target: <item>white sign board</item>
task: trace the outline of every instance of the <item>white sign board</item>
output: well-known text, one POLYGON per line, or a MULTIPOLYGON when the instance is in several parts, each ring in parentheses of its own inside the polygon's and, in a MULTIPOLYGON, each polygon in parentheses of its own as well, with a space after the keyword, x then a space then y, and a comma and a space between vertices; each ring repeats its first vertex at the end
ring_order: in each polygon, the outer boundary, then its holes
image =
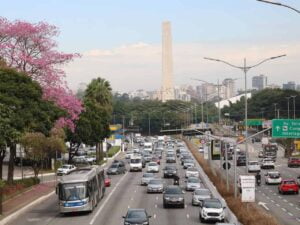
POLYGON ((206 144, 204 147, 204 159, 208 160, 209 158, 209 148, 206 144))
POLYGON ((255 202, 255 188, 242 188, 242 202, 255 202))
POLYGON ((106 153, 107 149, 107 143, 105 142, 102 143, 103 147, 103 152, 106 153))

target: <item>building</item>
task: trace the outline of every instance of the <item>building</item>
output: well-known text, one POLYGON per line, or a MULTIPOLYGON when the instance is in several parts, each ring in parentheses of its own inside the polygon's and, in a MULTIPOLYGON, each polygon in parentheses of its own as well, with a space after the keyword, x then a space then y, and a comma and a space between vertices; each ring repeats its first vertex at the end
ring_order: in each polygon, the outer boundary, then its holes
POLYGON ((230 78, 226 78, 228 79, 224 79, 222 83, 223 89, 221 86, 222 91, 221 92, 223 96, 222 95, 222 99, 228 99, 234 97, 236 94, 235 84, 235 80, 230 78))
POLYGON ((282 88, 288 90, 286 89, 291 90, 296 90, 296 86, 295 82, 291 81, 287 83, 282 85, 282 88))
POLYGON ((168 100, 173 100, 175 96, 174 95, 173 74, 173 67, 172 46, 172 40, 171 27, 171 23, 168 21, 162 23, 162 87, 161 89, 162 101, 165 102, 168 100))
POLYGON ((275 84, 268 84, 267 88, 272 89, 280 89, 281 87, 279 85, 275 84))
POLYGON ((258 75, 260 76, 256 76, 252 77, 252 88, 258 90, 262 90, 267 87, 267 76, 263 75, 258 75))
POLYGON ((192 95, 188 94, 186 87, 182 86, 183 87, 177 87, 177 85, 174 89, 174 96, 176 100, 187 101, 187 102, 191 101, 191 96, 192 95))

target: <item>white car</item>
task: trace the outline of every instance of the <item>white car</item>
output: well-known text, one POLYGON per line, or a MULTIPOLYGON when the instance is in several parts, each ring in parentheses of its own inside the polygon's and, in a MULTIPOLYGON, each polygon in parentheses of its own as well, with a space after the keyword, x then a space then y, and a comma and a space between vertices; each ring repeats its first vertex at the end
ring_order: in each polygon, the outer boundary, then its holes
POLYGON ((149 162, 147 166, 147 172, 152 173, 150 172, 154 173, 152 172, 157 173, 159 172, 159 165, 155 162, 149 162))
POLYGON ((197 189, 201 188, 200 179, 195 177, 189 177, 186 182, 186 191, 195 191, 193 190, 197 189))
POLYGON ((75 170, 76 170, 76 167, 74 165, 66 164, 64 165, 60 168, 57 169, 57 176, 59 176, 66 175, 75 170))
POLYGON ((149 181, 154 178, 155 178, 154 174, 152 173, 144 173, 141 180, 141 185, 148 185, 149 181))
POLYGON ((269 172, 265 174, 265 184, 280 184, 282 180, 280 173, 277 171, 271 171, 273 172, 269 172))
POLYGON ((142 171, 142 161, 141 157, 134 157, 130 159, 130 163, 129 164, 130 168, 130 172, 135 171, 142 171))
POLYGON ((219 199, 213 198, 209 199, 205 199, 201 202, 200 203, 200 209, 199 216, 200 220, 202 223, 208 221, 215 221, 224 222, 225 218, 225 207, 222 206, 222 204, 219 199))
POLYGON ((131 159, 131 158, 134 154, 134 152, 132 151, 127 151, 125 155, 126 160, 127 159, 131 159))
POLYGON ((248 164, 248 170, 249 174, 251 172, 260 172, 261 170, 261 169, 260 165, 258 161, 249 161, 248 164))
POLYGON ((262 160, 261 164, 261 168, 264 169, 275 169, 275 165, 274 160, 266 158, 262 160))
POLYGON ((198 150, 201 154, 202 153, 204 152, 204 149, 201 145, 198 150))
POLYGON ((95 163, 96 163, 96 157, 92 156, 85 156, 85 158, 88 162, 92 164, 95 163))
POLYGON ((185 177, 187 178, 192 177, 199 177, 199 171, 194 167, 191 167, 187 168, 187 169, 185 173, 185 177))

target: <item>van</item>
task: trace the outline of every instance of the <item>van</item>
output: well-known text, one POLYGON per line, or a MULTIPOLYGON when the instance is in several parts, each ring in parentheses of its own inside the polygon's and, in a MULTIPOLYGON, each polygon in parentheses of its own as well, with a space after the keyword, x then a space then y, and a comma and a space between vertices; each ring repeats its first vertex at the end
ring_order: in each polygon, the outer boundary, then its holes
POLYGON ((129 162, 130 168, 130 172, 135 171, 142 171, 142 166, 143 168, 142 162, 142 158, 140 157, 132 157, 130 160, 130 164, 129 162))

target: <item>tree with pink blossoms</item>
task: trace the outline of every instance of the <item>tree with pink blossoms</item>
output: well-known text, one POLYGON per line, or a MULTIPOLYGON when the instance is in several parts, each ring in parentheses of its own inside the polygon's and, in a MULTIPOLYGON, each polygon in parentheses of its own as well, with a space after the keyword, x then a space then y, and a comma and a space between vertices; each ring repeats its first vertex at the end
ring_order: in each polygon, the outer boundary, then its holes
POLYGON ((65 80, 65 73, 60 67, 64 65, 80 55, 78 54, 68 54, 57 51, 57 43, 52 39, 59 34, 58 28, 45 22, 41 22, 34 24, 23 21, 9 21, 4 18, 0 18, 0 59, 6 62, 7 66, 26 73, 39 83, 43 89, 43 95, 44 99, 53 101, 59 107, 67 111, 68 115, 67 117, 61 118, 57 121, 57 126, 62 127, 67 127, 73 131, 74 129, 74 122, 78 119, 79 115, 83 109, 81 103, 69 89, 66 84, 65 80))

